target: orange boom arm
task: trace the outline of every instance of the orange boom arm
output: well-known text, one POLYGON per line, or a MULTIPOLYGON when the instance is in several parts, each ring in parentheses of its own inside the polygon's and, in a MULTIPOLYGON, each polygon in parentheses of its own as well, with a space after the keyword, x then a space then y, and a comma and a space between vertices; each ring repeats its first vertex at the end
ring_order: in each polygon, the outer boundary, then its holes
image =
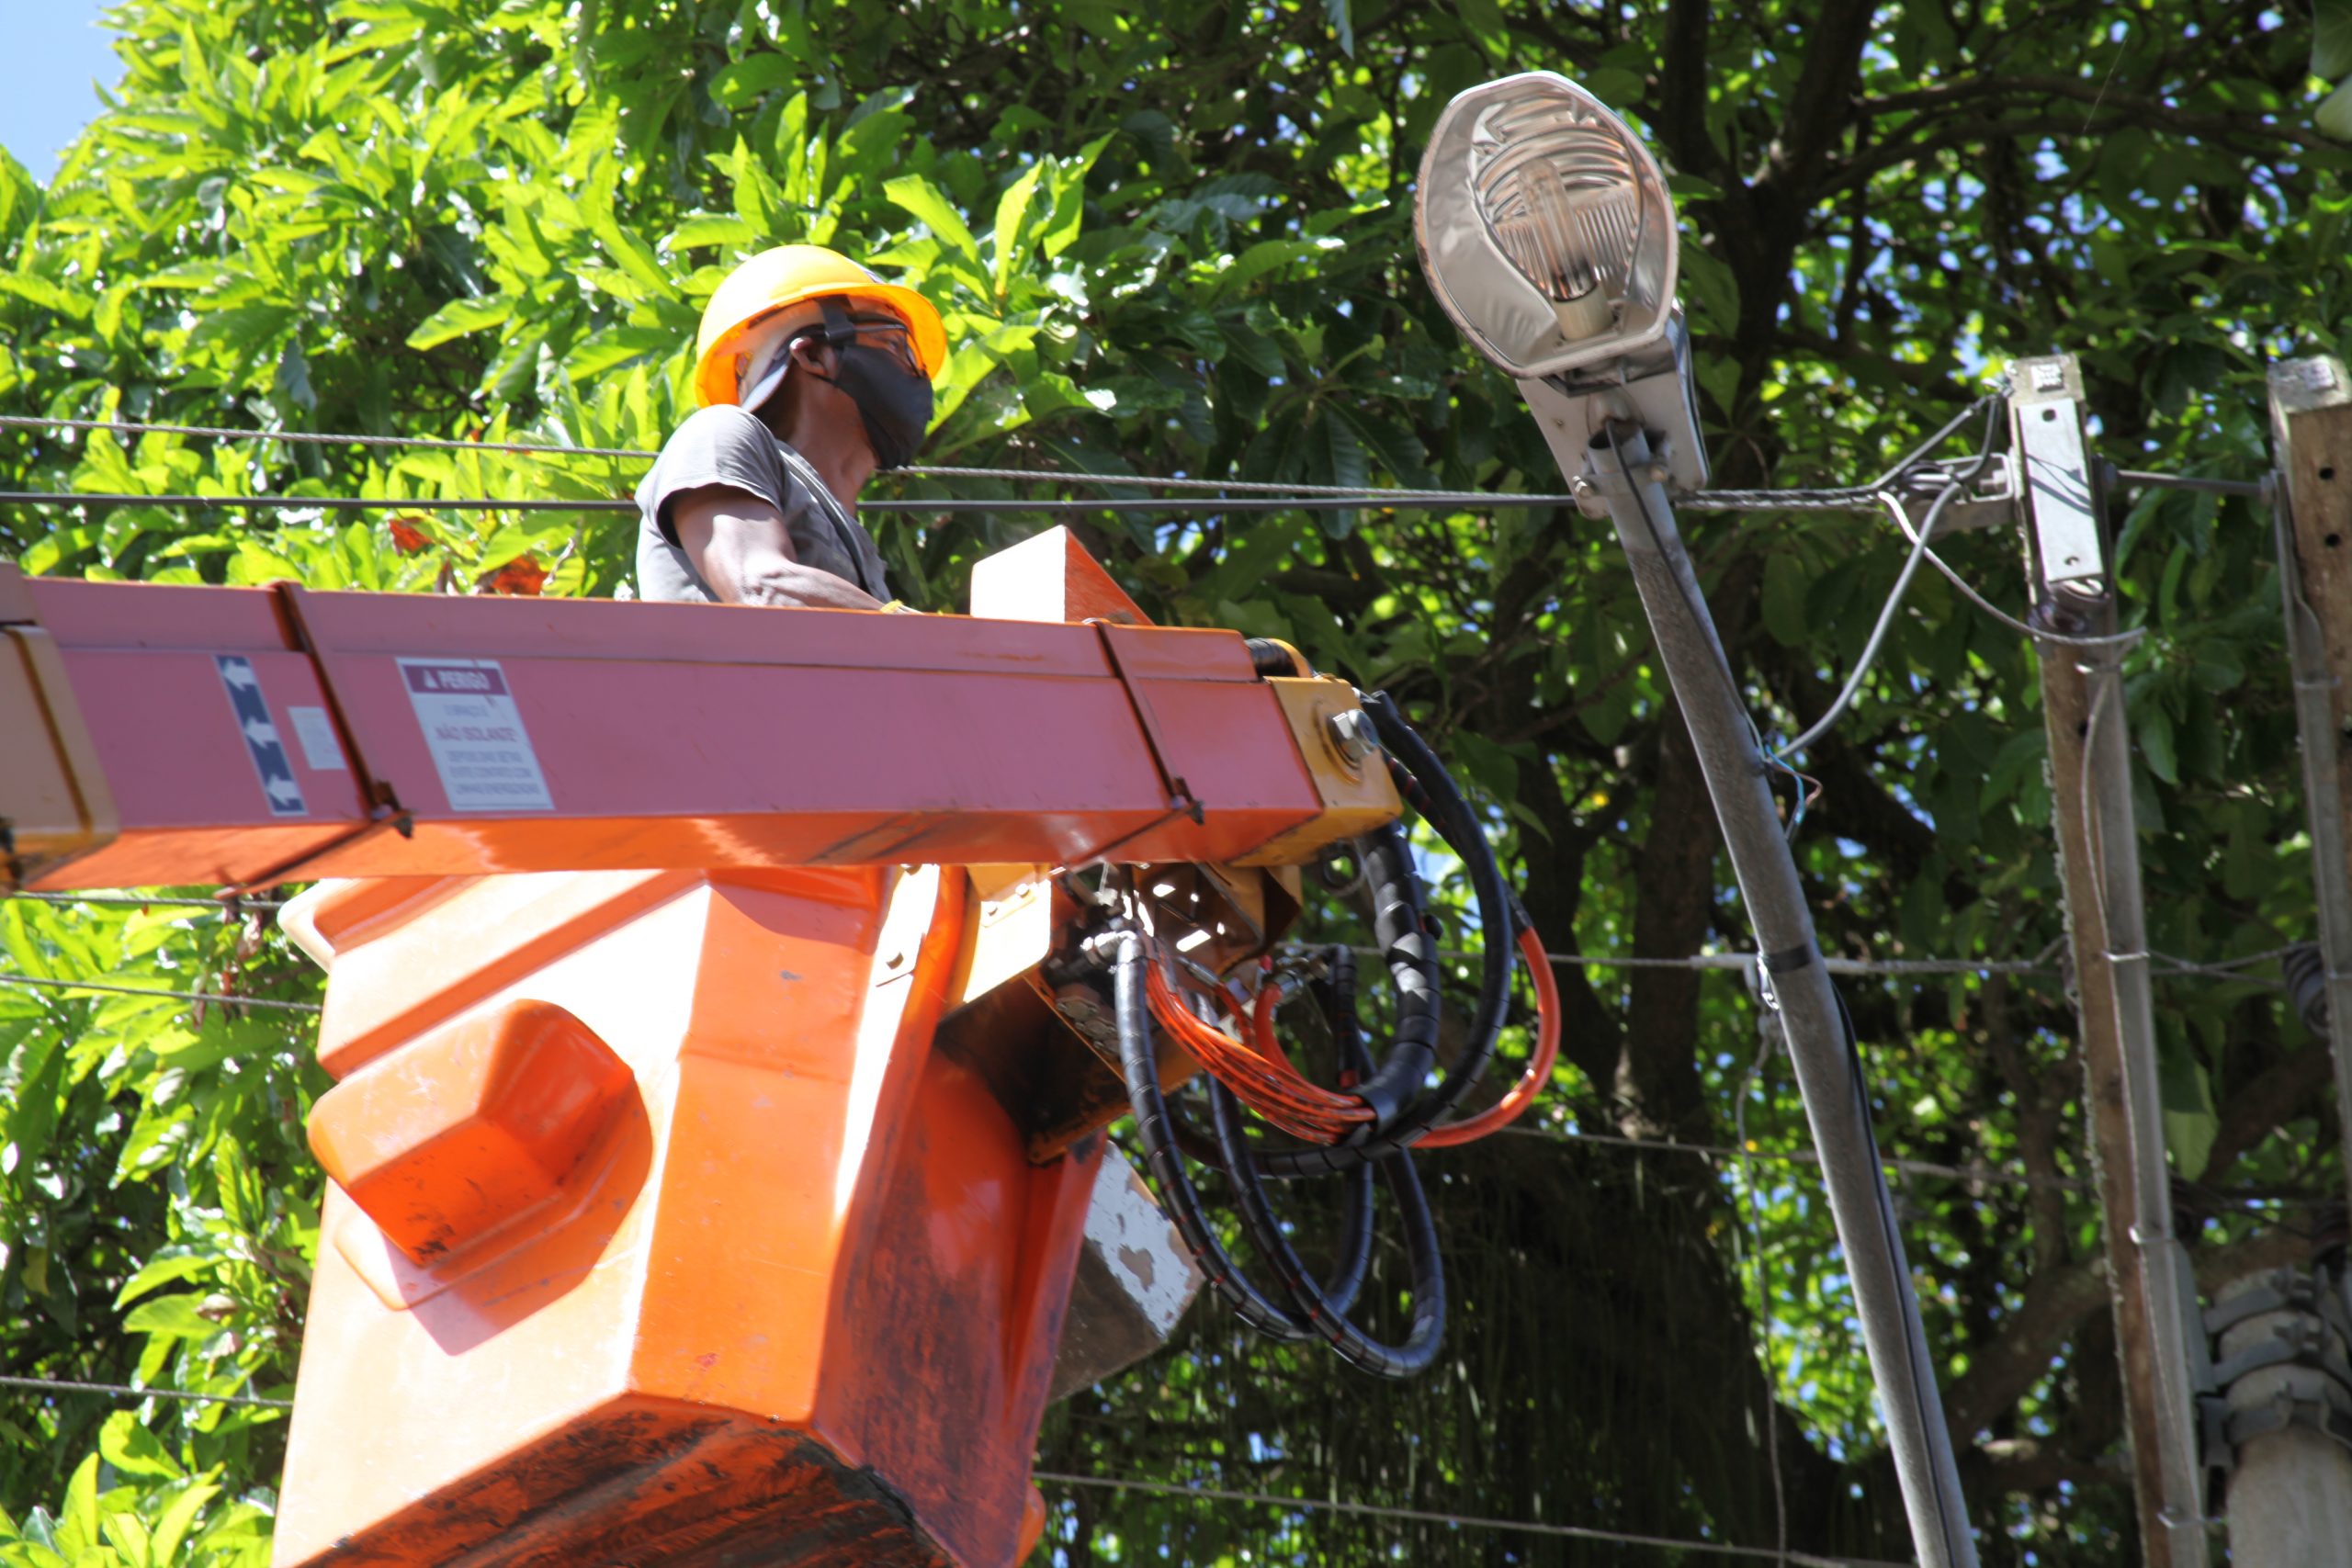
POLYGON ((1341 754, 1329 726, 1356 701, 1344 682, 1260 678, 1238 634, 1148 626, 578 601, 529 601, 30 580, 0 566, 0 807, 13 884, 37 889, 548 871, 912 863, 1294 863, 1396 814, 1387 778, 1341 754))

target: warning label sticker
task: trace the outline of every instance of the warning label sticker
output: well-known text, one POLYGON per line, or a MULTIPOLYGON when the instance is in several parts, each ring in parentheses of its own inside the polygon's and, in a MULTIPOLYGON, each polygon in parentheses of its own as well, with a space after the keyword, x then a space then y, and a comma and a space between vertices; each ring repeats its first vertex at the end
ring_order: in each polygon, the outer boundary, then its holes
POLYGON ((277 817, 307 816, 306 802, 251 660, 242 656, 215 655, 215 662, 236 724, 252 761, 270 812, 277 817))
POLYGON ((452 809, 490 811, 553 810, 553 805, 529 739, 498 662, 485 660, 398 659, 404 683, 452 809))

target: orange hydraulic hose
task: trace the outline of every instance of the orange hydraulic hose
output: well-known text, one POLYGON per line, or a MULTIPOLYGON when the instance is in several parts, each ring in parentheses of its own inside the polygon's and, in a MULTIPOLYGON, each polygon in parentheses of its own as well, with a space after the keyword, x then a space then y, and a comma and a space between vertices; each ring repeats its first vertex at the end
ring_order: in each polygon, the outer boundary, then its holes
POLYGON ((1521 931, 1518 948, 1528 968, 1536 997, 1539 1019, 1535 1046, 1522 1077, 1500 1100, 1482 1112, 1432 1129, 1417 1141, 1416 1147, 1450 1147, 1490 1134, 1517 1118, 1538 1098, 1548 1083, 1555 1062, 1561 1032, 1560 1002, 1555 976, 1537 933, 1531 927, 1521 931))
MULTIPOLYGON (((1147 966, 1147 992, 1154 1015, 1167 1031, 1190 1050, 1209 1071, 1266 1120, 1294 1136, 1323 1145, 1342 1141, 1355 1126, 1372 1120, 1374 1112, 1357 1095, 1325 1089, 1304 1078, 1277 1048, 1270 1053, 1251 1046, 1197 1018, 1182 1006, 1156 963, 1147 966)), ((1253 1013, 1251 1034, 1262 1039, 1271 1025, 1271 1008, 1262 996, 1253 1013)))
MULTIPOLYGON (((1267 1121, 1295 1136, 1318 1143, 1338 1144, 1374 1114, 1358 1094, 1324 1089, 1301 1076, 1278 1043, 1272 1024, 1280 992, 1270 983, 1261 990, 1248 1020, 1248 1043, 1204 1021, 1184 1008, 1154 963, 1148 969, 1148 990, 1154 1015, 1210 1072, 1267 1121)), ((1414 1144, 1419 1147, 1453 1147, 1484 1137, 1519 1118, 1547 1087, 1556 1061, 1561 1032, 1561 1007, 1555 976, 1538 935, 1530 928, 1521 931, 1517 942, 1535 992, 1538 1018, 1535 1045, 1521 1078, 1502 1099, 1483 1111, 1430 1130, 1414 1144)))

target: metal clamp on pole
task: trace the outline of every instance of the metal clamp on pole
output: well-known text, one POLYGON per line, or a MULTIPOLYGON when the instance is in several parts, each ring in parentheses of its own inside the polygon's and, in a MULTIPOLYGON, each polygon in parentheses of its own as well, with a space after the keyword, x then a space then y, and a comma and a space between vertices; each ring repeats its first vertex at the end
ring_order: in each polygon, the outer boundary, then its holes
POLYGON ((1801 883, 1768 785, 1765 762, 1679 533, 1646 435, 1631 424, 1611 424, 1593 439, 1582 471, 1616 525, 1676 696, 1686 719, 1778 1003, 1849 1271, 1914 1537, 1926 1568, 1973 1568, 1977 1562, 1949 1433, 1894 1209, 1869 1123, 1868 1103, 1843 1007, 1822 964, 1801 883))
POLYGON ((2259 1272, 2223 1286, 2202 1325, 2213 1339, 2215 1392, 2199 1398, 2205 1472, 2219 1504, 2227 1506, 2233 1562, 2242 1568, 2288 1568, 2352 1560, 2352 1318, 2340 1282, 2325 1273, 2282 1269, 2259 1272))

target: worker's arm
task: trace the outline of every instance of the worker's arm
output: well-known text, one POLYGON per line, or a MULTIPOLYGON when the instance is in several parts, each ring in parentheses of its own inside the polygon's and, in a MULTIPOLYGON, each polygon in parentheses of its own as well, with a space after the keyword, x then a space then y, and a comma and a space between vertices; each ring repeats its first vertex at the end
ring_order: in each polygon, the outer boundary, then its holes
POLYGON ((679 547, 720 603, 753 605, 880 609, 881 603, 845 580, 798 560, 782 513, 772 504, 733 486, 709 485, 678 494, 669 502, 669 516, 679 547))

